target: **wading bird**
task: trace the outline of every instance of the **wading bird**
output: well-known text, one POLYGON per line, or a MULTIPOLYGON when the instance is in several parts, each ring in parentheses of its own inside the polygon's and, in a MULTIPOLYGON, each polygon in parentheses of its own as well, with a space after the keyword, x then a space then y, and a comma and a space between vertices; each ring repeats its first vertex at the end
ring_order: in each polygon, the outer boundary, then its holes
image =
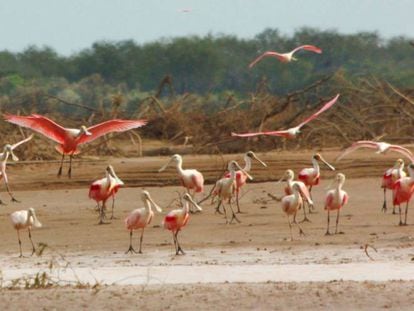
POLYGON ((394 206, 399 206, 399 219, 400 217, 399 226, 407 225, 407 220, 408 208, 409 202, 413 194, 414 190, 414 164, 412 163, 408 165, 408 170, 409 176, 403 177, 397 180, 394 185, 393 192, 393 202, 394 206), (404 224, 402 221, 401 208, 401 204, 406 202, 405 217, 404 224))
POLYGON ((233 219, 240 223, 239 219, 236 216, 232 207, 231 199, 236 190, 237 185, 236 184, 236 171, 239 170, 246 175, 248 179, 253 180, 252 176, 239 166, 239 164, 235 161, 230 161, 228 165, 228 170, 230 173, 230 177, 226 177, 222 178, 216 182, 214 190, 214 194, 218 196, 219 200, 219 205, 223 205, 224 212, 226 220, 226 224, 228 223, 232 223, 233 219), (232 215, 230 222, 228 221, 225 207, 224 202, 227 201, 231 211, 232 215))
POLYGON ((312 115, 310 116, 301 123, 295 127, 286 130, 270 131, 250 133, 236 134, 238 133, 231 133, 232 136, 241 137, 250 137, 262 135, 273 136, 279 136, 291 139, 295 138, 300 132, 300 130, 303 126, 319 116, 319 115, 333 106, 336 102, 339 97, 339 93, 331 100, 325 104, 324 105, 321 109, 312 115))
POLYGON ((56 149, 62 156, 59 170, 57 175, 60 176, 62 172, 63 163, 65 155, 68 155, 70 160, 68 172, 68 176, 71 177, 72 157, 75 155, 80 153, 78 146, 82 144, 88 143, 102 136, 112 132, 122 132, 137 128, 145 125, 148 121, 144 120, 126 120, 114 119, 97 124, 90 127, 82 126, 79 129, 65 128, 48 118, 40 115, 34 114, 27 116, 21 116, 4 114, 4 117, 6 121, 20 126, 29 128, 58 143, 56 149))
POLYGON ((311 45, 304 45, 298 47, 291 51, 286 53, 280 53, 273 51, 267 51, 262 54, 254 60, 249 64, 249 68, 251 68, 265 57, 273 57, 277 58, 281 62, 285 63, 293 61, 297 61, 297 59, 292 55, 295 53, 300 50, 304 50, 311 51, 315 53, 319 54, 323 53, 321 49, 315 46, 311 45))
POLYGON ((170 159, 164 166, 160 168, 158 172, 162 172, 172 163, 174 163, 176 167, 180 181, 183 187, 185 187, 188 193, 192 192, 189 190, 193 190, 192 198, 194 198, 195 193, 203 192, 204 188, 204 178, 202 174, 198 171, 194 169, 183 169, 182 166, 183 161, 181 156, 178 154, 174 154, 170 159))
MULTIPOLYGON (((388 189, 392 191, 397 180, 403 177, 406 177, 406 173, 404 171, 404 162, 402 159, 398 159, 395 163, 393 167, 388 169, 384 174, 382 179, 381 188, 383 188, 384 194, 384 200, 382 210, 385 213, 387 209, 386 202, 386 190, 388 189)), ((393 206, 393 214, 396 214, 395 210, 395 206, 393 206)))
POLYGON ((104 223, 103 219, 104 219, 106 207, 106 202, 111 196, 113 197, 112 214, 112 219, 113 217, 114 202, 115 198, 114 197, 119 188, 124 185, 123 181, 117 177, 112 166, 108 165, 105 171, 106 175, 104 178, 94 181, 90 186, 89 193, 89 198, 95 200, 98 206, 100 217, 99 225, 104 223))
MULTIPOLYGON (((245 166, 242 171, 240 170, 236 171, 236 187, 235 189, 236 193, 237 213, 241 213, 239 204, 240 190, 246 183, 247 179, 247 175, 243 172, 250 172, 252 163, 252 159, 254 159, 264 166, 265 168, 268 165, 261 160, 260 160, 253 151, 248 151, 244 156, 245 166)), ((224 177, 229 178, 231 174, 227 172, 224 177)))
POLYGON ((132 240, 133 230, 141 229, 140 244, 138 253, 142 254, 142 244, 145 227, 150 223, 155 213, 151 210, 153 205, 157 211, 157 212, 161 213, 162 209, 153 201, 148 191, 143 190, 141 196, 141 198, 144 204, 144 207, 133 210, 125 219, 125 223, 126 229, 130 231, 130 244, 129 248, 125 253, 137 253, 132 246, 132 240))
POLYGON ((414 157, 410 150, 404 147, 397 145, 393 145, 385 142, 365 141, 357 141, 350 146, 346 149, 337 157, 336 161, 340 160, 350 153, 356 150, 361 148, 365 148, 376 149, 376 154, 385 154, 392 151, 394 152, 398 152, 402 154, 408 158, 412 162, 414 162, 414 157))
MULTIPOLYGON (((312 187, 319 184, 320 178, 320 169, 318 161, 319 162, 320 161, 326 165, 330 170, 334 171, 335 169, 332 165, 327 162, 319 153, 316 153, 316 154, 312 156, 312 163, 313 167, 309 168, 305 168, 300 171, 298 177, 298 179, 304 183, 308 188, 309 186, 309 190, 310 196, 312 191, 312 187)), ((309 212, 311 212, 310 209, 309 212)))
MULTIPOLYGON (((286 195, 290 195, 293 194, 293 185, 297 185, 299 190, 302 197, 302 200, 308 204, 308 206, 313 206, 313 202, 312 200, 308 189, 304 183, 300 181, 294 181, 294 174, 293 170, 287 169, 289 170, 286 170, 284 175, 279 182, 283 181, 284 180, 287 184, 284 190, 286 195)), ((304 219, 300 222, 310 221, 307 216, 305 207, 303 204, 304 219)), ((296 213, 294 216, 293 223, 296 223, 296 213)))
POLYGON ((18 239, 20 252, 20 257, 22 257, 22 251, 20 235, 19 231, 24 229, 28 229, 29 238, 31 242, 32 246, 32 256, 36 250, 33 242, 31 236, 31 232, 32 226, 39 229, 42 225, 37 218, 35 212, 34 208, 30 208, 27 210, 22 210, 13 212, 10 216, 10 219, 14 228, 17 232, 18 239))
POLYGON ((179 255, 179 253, 185 254, 180 245, 178 241, 178 234, 182 228, 186 225, 189 219, 189 204, 192 204, 197 210, 202 211, 202 209, 192 198, 190 194, 186 193, 183 195, 184 203, 182 209, 178 209, 170 211, 165 217, 163 223, 164 228, 172 232, 173 239, 176 252, 176 255, 179 255))
MULTIPOLYGON (((6 173, 6 169, 8 157, 11 155, 13 161, 19 161, 18 157, 14 154, 13 150, 22 144, 23 144, 29 141, 33 138, 33 134, 28 137, 12 145, 8 144, 4 146, 3 151, 0 155, 0 179, 4 179, 4 184, 5 182, 6 189, 11 198, 12 203, 13 202, 19 202, 13 195, 11 191, 9 186, 8 177, 6 173)), ((0 204, 4 204, 1 199, 0 204)))
POLYGON ((336 235, 338 232, 338 225, 339 221, 340 209, 347 204, 348 200, 348 195, 342 188, 344 184, 345 180, 345 175, 339 172, 335 177, 336 184, 334 189, 328 191, 326 195, 325 204, 325 210, 327 210, 327 230, 325 235, 330 235, 329 227, 330 221, 330 211, 336 210, 337 212, 335 232, 336 235))
MULTIPOLYGON (((290 231, 291 239, 293 242, 292 225, 290 221, 290 215, 293 215, 294 219, 295 218, 298 211, 303 205, 302 195, 304 195, 301 191, 300 186, 297 184, 293 184, 292 189, 293 193, 289 195, 287 195, 283 197, 281 202, 282 206, 282 209, 287 216, 290 231)), ((304 233, 302 229, 298 223, 296 223, 299 229, 299 233, 300 235, 304 235, 304 233)), ((311 201, 310 197, 305 198, 311 201)))

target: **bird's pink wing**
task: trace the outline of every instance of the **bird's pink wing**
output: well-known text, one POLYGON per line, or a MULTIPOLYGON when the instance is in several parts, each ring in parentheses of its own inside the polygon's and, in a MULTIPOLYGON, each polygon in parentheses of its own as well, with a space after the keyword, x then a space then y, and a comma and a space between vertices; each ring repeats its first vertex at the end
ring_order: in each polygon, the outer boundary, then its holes
POLYGON ((376 142, 370 141, 358 141, 354 143, 351 146, 346 149, 339 155, 335 161, 339 161, 340 160, 347 155, 352 152, 360 148, 365 148, 378 149, 378 145, 376 142))
POLYGON ((5 114, 4 116, 5 120, 9 122, 20 126, 29 128, 37 132, 58 143, 63 144, 66 138, 66 131, 63 127, 51 120, 43 116, 34 114, 30 116, 23 116, 11 115, 5 114))
POLYGON ((349 199, 348 195, 349 194, 345 193, 343 198, 342 205, 342 206, 346 205, 349 199))
POLYGON ((335 97, 325 104, 324 105, 321 109, 312 115, 310 116, 297 126, 299 127, 299 128, 316 118, 322 113, 324 112, 333 106, 336 102, 339 97, 339 95, 338 93, 335 97))
POLYGON ((126 120, 114 119, 112 120, 106 121, 88 128, 87 130, 93 135, 82 135, 79 141, 79 144, 82 144, 90 142, 106 134, 113 132, 122 132, 141 127, 147 124, 147 120, 126 120))
POLYGON ((23 144, 29 141, 33 138, 34 134, 31 134, 31 135, 24 139, 18 142, 11 146, 12 151, 13 150, 22 144, 23 144))
POLYGON ((299 50, 306 50, 314 52, 320 54, 322 53, 322 50, 319 48, 315 46, 311 45, 303 45, 298 47, 291 51, 293 52, 290 53, 294 53, 298 51, 299 50))
POLYGON ((239 137, 250 137, 262 135, 274 136, 278 136, 287 137, 288 135, 287 130, 281 130, 277 131, 268 131, 264 132, 248 133, 236 134, 238 133, 231 133, 232 136, 239 137))
POLYGON ((279 60, 283 59, 283 55, 282 55, 279 53, 272 51, 266 51, 250 63, 248 67, 251 68, 265 57, 271 56, 269 57, 275 57, 279 59, 279 60))
POLYGON ((410 150, 407 149, 407 148, 397 145, 391 145, 389 148, 389 149, 400 153, 407 157, 412 162, 414 162, 414 157, 410 150))

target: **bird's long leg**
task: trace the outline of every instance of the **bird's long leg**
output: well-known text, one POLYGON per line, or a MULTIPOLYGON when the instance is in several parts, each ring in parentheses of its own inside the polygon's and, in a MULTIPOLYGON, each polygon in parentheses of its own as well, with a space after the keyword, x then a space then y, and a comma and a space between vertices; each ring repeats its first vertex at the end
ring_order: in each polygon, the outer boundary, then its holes
POLYGON ((140 244, 138 253, 142 254, 142 245, 144 232, 145 228, 142 228, 142 230, 140 238, 140 244))
POLYGON ((340 213, 340 209, 338 209, 337 212, 336 223, 335 234, 338 234, 338 226, 340 213))
POLYGON ((110 220, 111 219, 116 219, 114 216, 114 211, 115 199, 115 195, 112 195, 112 200, 113 198, 112 203, 112 211, 110 220))
MULTIPOLYGON (((313 213, 314 207, 314 205, 308 205, 308 208, 309 214, 313 213)), ((312 190, 312 186, 313 185, 309 186, 309 192, 310 198, 312 201, 313 203, 312 190)))
POLYGON ((400 205, 398 206, 399 210, 399 219, 400 217, 399 225, 402 226, 403 225, 402 221, 401 206, 400 205))
POLYGON ((20 237, 19 230, 17 230, 18 240, 19 245, 20 255, 19 257, 23 257, 22 252, 22 248, 21 243, 22 245, 20 237))
MULTIPOLYGON (((311 222, 307 216, 306 212, 305 201, 304 199, 302 205, 303 209, 304 217, 300 222, 300 223, 307 222, 311 222)), ((306 201, 306 203, 308 206, 308 210, 312 210, 311 209, 309 202, 306 201)))
POLYGON ((219 199, 219 201, 223 208, 224 217, 226 221, 226 225, 227 224, 229 223, 227 215, 227 211, 225 207, 225 204, 224 204, 222 199, 219 199))
POLYGON ((408 209, 409 201, 407 201, 406 205, 405 214, 405 218, 404 225, 407 225, 407 219, 408 209))
POLYGON ((178 229, 175 235, 176 240, 177 244, 177 253, 175 254, 179 255, 180 251, 184 256, 185 252, 182 249, 180 245, 178 239, 178 235, 179 231, 178 229))
POLYGON ((62 153, 62 157, 61 160, 60 165, 57 176, 60 177, 62 173, 63 163, 65 155, 66 154, 62 153))
POLYGON ((384 186, 383 190, 384 189, 383 191, 384 195, 384 200, 382 210, 383 213, 386 213, 387 209, 386 200, 386 189, 384 186))
POLYGON ((178 255, 177 242, 176 238, 176 234, 173 230, 172 232, 173 240, 176 253, 176 255, 178 255))
POLYGON ((105 213, 106 205, 106 201, 103 201, 100 207, 100 220, 98 224, 105 224, 104 219, 106 217, 105 213))
POLYGON ((29 237, 30 240, 32 245, 32 252, 31 256, 32 255, 34 254, 36 250, 33 242, 31 236, 31 231, 32 230, 28 229, 29 237))
POLYGON ((229 199, 229 204, 231 212, 232 212, 232 216, 230 222, 229 221, 230 225, 233 221, 234 220, 235 220, 239 223, 241 223, 241 222, 236 216, 232 207, 231 201, 229 199))
POLYGON ((222 201, 220 200, 219 199, 217 207, 215 209, 215 213, 223 214, 220 210, 220 206, 222 205, 222 201))
POLYGON ((330 219, 330 211, 328 208, 327 215, 327 230, 325 234, 326 235, 330 235, 329 229, 330 219))
POLYGON ((240 210, 239 199, 240 193, 239 189, 236 189, 236 199, 237 209, 237 213, 240 213, 238 214, 242 213, 240 210))
POLYGON ((126 254, 130 252, 133 253, 137 253, 132 246, 132 242, 133 230, 130 230, 130 244, 128 250, 124 253, 126 254))
POLYGON ((302 236, 303 235, 304 237, 305 234, 301 227, 299 223, 297 223, 297 225, 299 229, 299 235, 302 236))
POLYGON ((6 188, 7 191, 11 198, 12 203, 13 202, 17 202, 19 203, 21 202, 17 200, 13 195, 8 184, 8 182, 5 182, 6 188))
POLYGON ((292 225, 289 218, 289 215, 287 215, 287 218, 290 231, 291 241, 293 241, 293 240, 292 225))
POLYGON ((68 173, 68 177, 71 178, 72 164, 73 153, 69 155, 69 166, 68 173))

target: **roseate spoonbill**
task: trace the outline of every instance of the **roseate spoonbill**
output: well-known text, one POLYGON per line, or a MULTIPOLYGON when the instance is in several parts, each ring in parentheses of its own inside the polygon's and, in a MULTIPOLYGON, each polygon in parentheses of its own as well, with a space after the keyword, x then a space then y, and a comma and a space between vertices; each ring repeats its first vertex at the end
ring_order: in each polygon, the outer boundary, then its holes
POLYGON ((284 130, 270 131, 250 133, 236 134, 238 133, 231 133, 232 136, 241 137, 250 137, 262 135, 273 136, 279 136, 291 139, 295 138, 300 132, 300 129, 306 124, 316 118, 322 113, 332 107, 336 102, 339 97, 339 93, 335 97, 328 102, 318 111, 307 118, 301 123, 295 127, 284 130))
POLYGON ((112 132, 122 132, 143 126, 148 122, 145 120, 125 120, 115 119, 106 121, 87 128, 86 126, 81 126, 80 129, 65 128, 61 126, 47 117, 35 114, 28 116, 21 116, 4 114, 4 117, 6 121, 20 126, 29 128, 58 143, 56 149, 62 156, 59 170, 57 175, 60 176, 62 172, 63 163, 65 155, 69 155, 70 164, 69 162, 68 176, 71 177, 72 156, 80 153, 78 146, 82 144, 88 143, 102 136, 112 132))
POLYGON ((325 204, 325 210, 327 210, 327 230, 325 235, 330 235, 329 229, 330 217, 330 211, 337 210, 337 216, 336 221, 335 234, 339 233, 338 232, 338 225, 339 221, 340 209, 347 204, 348 200, 348 195, 342 188, 344 184, 345 180, 345 175, 339 172, 335 177, 336 184, 334 189, 328 191, 326 195, 325 204))
POLYGON ((407 225, 408 205, 414 191, 414 164, 412 163, 408 165, 408 170, 409 176, 403 177, 397 180, 394 185, 393 190, 393 202, 394 206, 399 206, 399 213, 400 219, 399 226, 407 225), (402 221, 401 208, 401 204, 406 202, 405 219, 404 224, 402 221))
POLYGON ((350 153, 358 149, 362 148, 366 148, 377 149, 376 153, 379 154, 385 154, 391 151, 398 152, 402 154, 408 158, 411 162, 414 162, 414 157, 410 150, 404 147, 397 145, 393 145, 385 142, 363 141, 357 141, 350 146, 341 153, 336 160, 337 161, 341 160, 344 157, 350 153))
POLYGON ((304 50, 311 51, 315 53, 319 54, 323 53, 321 49, 315 46, 311 45, 303 45, 296 48, 289 52, 285 53, 280 53, 273 51, 267 51, 262 54, 254 60, 249 64, 249 68, 251 68, 265 57, 273 57, 277 58, 281 62, 285 63, 293 61, 297 61, 297 59, 292 55, 296 52, 300 50, 304 50))
MULTIPOLYGON (((382 179, 381 188, 383 188, 384 194, 384 200, 382 210, 385 213, 387 209, 386 202, 386 190, 388 189, 393 190, 395 182, 399 179, 406 176, 406 174, 404 171, 404 162, 402 159, 398 159, 395 163, 393 167, 388 169, 384 174, 382 179)), ((393 214, 397 214, 395 212, 395 206, 393 206, 393 214)))
MULTIPOLYGON (((6 189, 11 198, 12 203, 13 202, 19 202, 13 195, 10 189, 8 179, 6 172, 7 161, 10 154, 12 157, 13 161, 19 161, 18 157, 14 154, 13 150, 15 149, 22 144, 23 144, 29 141, 33 138, 33 134, 28 137, 12 145, 8 144, 5 145, 1 154, 0 152, 0 179, 3 178, 5 183, 6 189)), ((0 204, 4 204, 3 203, 0 199, 0 204)))
POLYGON ((170 159, 164 166, 160 168, 158 172, 164 171, 171 163, 175 164, 181 184, 185 187, 188 193, 190 193, 190 190, 194 190, 192 196, 194 197, 195 193, 203 192, 204 188, 204 178, 202 174, 198 171, 194 169, 183 169, 182 166, 183 161, 182 156, 178 154, 174 154, 170 159))
POLYGON ((183 195, 184 203, 182 209, 178 209, 170 211, 165 217, 163 223, 164 228, 169 230, 172 232, 174 244, 177 256, 180 253, 185 254, 180 245, 178 241, 178 234, 182 228, 186 225, 189 219, 189 210, 190 212, 189 204, 192 204, 197 210, 202 211, 202 208, 195 202, 190 194, 186 193, 183 195))
POLYGON ((100 214, 100 219, 99 224, 103 224, 104 215, 105 215, 104 211, 106 210, 106 202, 109 197, 113 196, 112 215, 113 216, 114 201, 114 197, 119 188, 124 184, 122 180, 117 177, 112 166, 108 165, 105 171, 107 177, 94 181, 91 185, 89 191, 89 198, 95 200, 98 206, 100 214), (102 202, 100 206, 99 202, 102 202))
MULTIPOLYGON (((247 179, 247 175, 242 172, 244 171, 239 170, 237 171, 236 172, 236 187, 235 189, 236 193, 237 213, 241 213, 239 203, 240 190, 246 183, 247 179)), ((257 156, 253 151, 249 151, 244 155, 245 167, 242 169, 246 172, 250 172, 252 163, 252 159, 254 159, 259 162, 259 163, 265 167, 267 167, 267 164, 257 157, 257 156)), ((227 172, 224 177, 229 178, 230 176, 230 172, 227 172)))
POLYGON ((145 227, 150 223, 155 213, 151 210, 153 205, 157 211, 157 212, 161 213, 162 209, 154 202, 149 193, 150 192, 143 190, 141 196, 141 198, 144 204, 144 207, 133 210, 125 219, 125 223, 126 229, 130 231, 130 244, 129 248, 125 253, 137 253, 132 246, 132 240, 133 230, 141 229, 140 244, 138 253, 142 254, 142 244, 145 227))
MULTIPOLYGON (((309 187, 309 190, 310 196, 312 191, 312 187, 319 184, 320 176, 320 169, 318 161, 319 162, 320 161, 326 165, 327 167, 333 171, 336 169, 330 164, 318 153, 316 153, 316 154, 312 156, 312 163, 313 167, 311 168, 306 168, 302 169, 299 173, 298 178, 301 181, 307 186, 309 187)), ((309 208, 309 212, 311 212, 310 210, 309 208)))
MULTIPOLYGON (((293 184, 292 189, 293 193, 289 195, 287 195, 283 197, 281 202, 282 206, 282 210, 284 211, 287 216, 290 231, 291 239, 293 242, 292 225, 288 216, 293 215, 295 219, 297 214, 298 210, 303 204, 302 195, 304 195, 305 194, 301 193, 300 186, 297 184, 293 184)), ((304 233, 302 229, 298 223, 296 223, 299 229, 299 233, 300 235, 304 235, 304 233)), ((309 197, 307 199, 311 200, 309 197)))
MULTIPOLYGON (((310 195, 309 191, 307 187, 303 182, 299 181, 294 181, 294 174, 293 170, 287 169, 289 170, 286 170, 284 175, 280 181, 284 180, 287 184, 285 188, 285 195, 289 195, 293 194, 293 185, 298 185, 302 199, 305 203, 306 201, 309 206, 313 206, 313 202, 310 195)), ((306 221, 310 221, 307 216, 306 213, 305 207, 303 204, 304 218, 302 222, 306 221)), ((296 213, 295 216, 293 220, 294 223, 296 223, 296 213)))
POLYGON ((226 224, 231 223, 234 219, 240 223, 239 219, 236 216, 233 210, 231 201, 232 197, 235 192, 237 187, 236 182, 236 171, 239 170, 244 174, 245 174, 248 179, 253 180, 252 176, 242 168, 239 165, 236 161, 230 161, 228 165, 228 170, 230 173, 230 177, 224 177, 217 181, 215 185, 214 194, 218 196, 219 200, 219 205, 223 203, 223 207, 226 220, 226 224), (232 215, 230 222, 228 222, 226 211, 224 203, 227 199, 232 215))
POLYGON ((37 218, 35 212, 34 208, 30 208, 27 210, 22 210, 13 212, 10 216, 10 219, 14 228, 17 232, 18 239, 20 252, 20 256, 18 257, 23 257, 22 252, 21 242, 20 235, 19 231, 23 229, 28 229, 29 236, 32 246, 32 256, 36 250, 33 242, 31 236, 31 230, 32 226, 39 229, 42 225, 37 218))

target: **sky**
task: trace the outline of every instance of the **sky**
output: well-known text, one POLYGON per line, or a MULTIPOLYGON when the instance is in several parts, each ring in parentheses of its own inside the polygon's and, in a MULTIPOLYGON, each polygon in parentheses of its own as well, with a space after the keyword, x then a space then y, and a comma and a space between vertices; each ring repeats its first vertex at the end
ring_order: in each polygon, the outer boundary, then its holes
POLYGON ((267 28, 278 28, 282 34, 291 35, 296 30, 306 26, 326 30, 334 30, 347 34, 362 31, 376 31, 384 38, 402 35, 414 39, 414 22, 412 16, 414 9, 414 0, 144 0, 0 0, 0 50, 8 50, 14 52, 22 51, 30 45, 49 46, 62 55, 70 55, 89 47, 95 42, 104 40, 109 41, 134 40, 138 45, 164 38, 193 35, 220 34, 235 35, 241 38, 252 38, 267 28), (187 8, 190 12, 181 12, 187 8))

